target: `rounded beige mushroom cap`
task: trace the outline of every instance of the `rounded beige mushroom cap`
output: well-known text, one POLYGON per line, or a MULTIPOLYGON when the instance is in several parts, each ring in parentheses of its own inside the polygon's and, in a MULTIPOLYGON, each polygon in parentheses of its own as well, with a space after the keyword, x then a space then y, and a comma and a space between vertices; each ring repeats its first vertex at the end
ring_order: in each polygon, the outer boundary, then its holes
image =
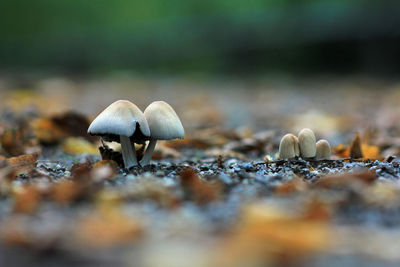
POLYGON ((179 139, 184 138, 184 129, 180 120, 178 116, 172 107, 167 103, 163 101, 154 101, 145 109, 144 114, 147 120, 150 130, 152 139, 162 140, 179 139))
POLYGON ((299 155, 299 150, 298 141, 297 137, 292 134, 286 134, 286 135, 282 137, 279 148, 279 158, 282 159, 287 159, 292 158, 299 155))
POLYGON ((300 152, 301 157, 306 158, 308 158, 315 157, 316 153, 316 139, 314 134, 312 130, 305 128, 306 129, 301 130, 298 136, 298 137, 300 152))
POLYGON ((134 104, 126 100, 118 100, 110 105, 95 118, 89 127, 88 133, 92 135, 99 135, 105 137, 105 140, 110 141, 115 141, 119 142, 119 136, 124 136, 131 137, 135 135, 141 136, 142 139, 150 136, 150 130, 143 112, 134 104), (137 131, 139 127, 139 132, 137 131))
POLYGON ((327 140, 321 139, 316 144, 316 158, 319 159, 329 159, 329 158, 331 154, 331 148, 329 143, 327 140))

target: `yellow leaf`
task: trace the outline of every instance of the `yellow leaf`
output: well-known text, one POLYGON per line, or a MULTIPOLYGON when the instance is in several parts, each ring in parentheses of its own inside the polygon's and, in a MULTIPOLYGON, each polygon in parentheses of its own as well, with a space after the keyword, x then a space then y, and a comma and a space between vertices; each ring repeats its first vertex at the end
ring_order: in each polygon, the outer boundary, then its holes
POLYGON ((75 154, 98 154, 99 152, 97 147, 88 141, 80 137, 70 137, 64 140, 62 147, 63 149, 66 153, 77 155, 75 154))

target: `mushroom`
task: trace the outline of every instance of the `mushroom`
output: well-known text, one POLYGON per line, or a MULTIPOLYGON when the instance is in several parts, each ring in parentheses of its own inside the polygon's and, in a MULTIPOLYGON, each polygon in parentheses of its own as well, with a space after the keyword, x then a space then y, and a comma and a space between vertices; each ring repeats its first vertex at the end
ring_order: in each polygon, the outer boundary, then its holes
POLYGON ((306 158, 308 158, 315 157, 316 153, 316 139, 314 134, 312 130, 311 130, 307 128, 301 130, 298 136, 298 137, 300 152, 301 157, 306 158))
POLYGON ((173 108, 167 103, 163 101, 154 101, 145 109, 144 114, 148 122, 151 133, 151 135, 149 143, 145 153, 140 163, 143 167, 144 166, 149 164, 157 142, 158 140, 184 139, 184 129, 180 120, 173 108))
POLYGON ((88 133, 92 135, 100 136, 103 140, 111 142, 113 141, 121 143, 122 154, 125 168, 129 169, 131 167, 138 165, 136 156, 136 152, 132 143, 144 143, 150 136, 149 126, 143 113, 138 107, 129 101, 125 100, 118 100, 109 106, 97 116, 89 126, 88 133))
POLYGON ((279 158, 281 159, 285 159, 292 158, 299 155, 299 148, 298 141, 297 137, 292 134, 286 134, 281 140, 279 148, 279 158))
POLYGON ((319 159, 328 159, 330 156, 331 152, 331 148, 329 143, 327 140, 321 139, 316 144, 316 158, 319 159))

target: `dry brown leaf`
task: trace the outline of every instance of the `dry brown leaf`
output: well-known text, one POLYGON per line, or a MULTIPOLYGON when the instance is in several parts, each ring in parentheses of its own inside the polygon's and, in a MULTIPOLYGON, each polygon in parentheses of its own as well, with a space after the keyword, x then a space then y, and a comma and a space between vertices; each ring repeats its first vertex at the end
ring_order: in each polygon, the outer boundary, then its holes
POLYGON ((351 148, 343 144, 333 147, 332 151, 333 153, 334 154, 340 158, 348 158, 350 157, 355 158, 355 157, 360 155, 359 151, 362 151, 362 157, 358 159, 360 159, 364 160, 371 159, 376 160, 374 159, 380 160, 384 159, 382 155, 381 155, 379 147, 377 146, 365 144, 361 144, 359 148, 358 143, 358 141, 353 141, 352 146, 353 144, 355 150, 353 150, 353 156, 351 156, 351 151, 350 153, 351 148))
POLYGON ((42 199, 42 195, 39 189, 34 185, 28 185, 30 186, 26 186, 20 187, 13 191, 14 195, 14 212, 31 214, 35 213, 42 199))
POLYGON ((76 182, 67 180, 62 181, 62 182, 55 184, 54 185, 52 189, 52 199, 56 202, 63 205, 67 205, 75 201, 81 197, 84 192, 84 186, 76 182))
POLYGON ((349 156, 352 158, 356 159, 363 158, 363 154, 361 146, 361 139, 359 133, 356 133, 354 138, 350 146, 349 156))
POLYGON ((332 150, 333 154, 334 154, 340 158, 349 158, 349 150, 348 146, 347 146, 343 144, 340 144, 332 148, 332 150))
POLYGON ((327 188, 358 188, 364 185, 373 183, 378 177, 375 172, 367 171, 362 172, 346 173, 335 175, 328 175, 320 178, 315 184, 315 186, 327 188))
POLYGON ((0 157, 0 183, 4 182, 2 181, 8 182, 12 181, 16 176, 15 170, 9 165, 8 161, 5 157, 1 156, 0 157))
POLYGON ((193 200, 198 204, 206 204, 212 202, 216 200, 220 197, 221 192, 220 186, 216 184, 212 184, 201 181, 201 180, 196 171, 189 167, 187 167, 180 173, 181 179, 181 184, 188 198, 193 200))
POLYGON ((275 190, 276 194, 281 195, 285 195, 297 192, 301 192, 306 190, 308 187, 307 183, 305 182, 301 179, 297 177, 290 181, 285 183, 275 188, 275 190))
POLYGON ((7 162, 15 172, 16 174, 17 175, 27 173, 33 170, 36 166, 38 155, 34 154, 30 154, 26 155, 23 155, 15 157, 9 158, 8 157, 7 162))
POLYGON ((91 136, 87 134, 87 130, 90 124, 87 117, 79 113, 72 111, 67 112, 53 116, 50 118, 54 123, 56 125, 68 136, 73 136, 77 137, 78 136, 83 137, 89 140, 96 140, 96 136, 91 136))
POLYGON ((21 132, 16 129, 12 129, 8 128, 3 131, 0 136, 0 140, 1 148, 6 151, 7 154, 11 155, 15 155, 22 154, 24 149, 23 148, 24 144, 23 143, 22 136, 21 132))
POLYGON ((42 118, 34 120, 31 124, 31 126, 37 139, 42 143, 47 144, 53 144, 57 143, 66 137, 66 133, 55 123, 50 119, 42 118))
POLYGON ((91 177, 90 172, 92 168, 91 164, 88 162, 84 162, 82 163, 78 163, 74 164, 71 168, 71 173, 74 179, 81 182, 89 182, 91 181, 91 177))
POLYGON ((47 144, 54 144, 59 142, 65 138, 73 136, 78 137, 80 136, 92 141, 96 138, 87 134, 87 129, 89 125, 88 119, 84 116, 80 114, 73 112, 67 112, 65 113, 48 118, 41 118, 34 120, 31 124, 31 126, 37 139, 42 143, 47 144))
POLYGON ((329 204, 324 203, 321 201, 313 199, 306 207, 306 208, 303 214, 303 218, 307 220, 319 221, 326 222, 330 220, 332 216, 332 213, 328 205, 329 204))

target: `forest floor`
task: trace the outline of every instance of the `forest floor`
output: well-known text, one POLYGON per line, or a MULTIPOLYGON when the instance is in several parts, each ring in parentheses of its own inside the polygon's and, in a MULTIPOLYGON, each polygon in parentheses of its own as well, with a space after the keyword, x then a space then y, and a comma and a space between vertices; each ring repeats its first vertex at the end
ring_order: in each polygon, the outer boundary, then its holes
POLYGON ((395 157, 400 155, 400 83, 359 77, 340 79, 334 77, 299 79, 285 77, 241 80, 221 79, 214 80, 155 77, 134 77, 120 74, 108 78, 76 79, 61 77, 2 77, 0 83, 0 266, 183 266, 397 266, 400 262, 400 159, 395 157), (100 157, 101 140, 86 133, 90 123, 100 111, 119 98, 130 100, 143 110, 151 101, 164 100, 173 106, 185 127, 185 140, 159 141, 150 166, 123 169, 119 155, 120 147, 114 143, 106 144, 115 152, 100 157), (318 139, 327 139, 332 145, 332 157, 328 160, 304 159, 278 160, 277 155, 280 139, 286 132, 296 134, 303 128, 313 129, 318 139), (355 146, 363 152, 359 158, 350 158, 355 146))

